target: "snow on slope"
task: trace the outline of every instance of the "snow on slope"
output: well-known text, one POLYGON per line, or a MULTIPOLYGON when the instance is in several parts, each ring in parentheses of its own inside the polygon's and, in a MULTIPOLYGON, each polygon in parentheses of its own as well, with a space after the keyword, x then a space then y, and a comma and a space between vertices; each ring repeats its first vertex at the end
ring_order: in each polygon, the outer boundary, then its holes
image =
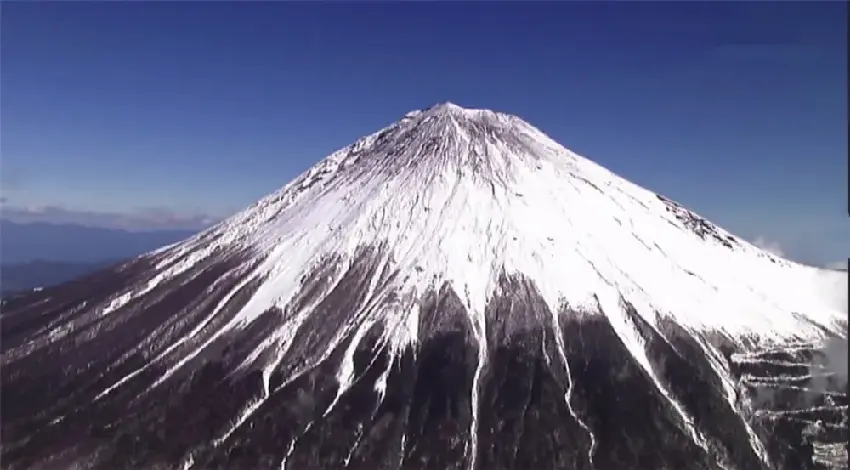
MULTIPOLYGON (((633 184, 565 148, 520 118, 487 110, 469 110, 447 102, 424 111, 408 113, 403 119, 334 153, 277 192, 222 223, 182 243, 154 252, 167 255, 157 266, 157 275, 112 300, 100 313, 106 315, 207 258, 249 247, 262 261, 219 305, 218 309, 247 282, 262 279, 262 284, 243 309, 223 328, 179 362, 153 386, 158 385, 229 330, 245 327, 271 307, 284 309, 302 288, 300 280, 328 256, 338 256, 350 266, 361 247, 386 247, 379 265, 404 274, 377 293, 377 276, 372 282, 366 305, 360 305, 335 342, 369 322, 384 322, 388 341, 396 352, 416 341, 417 305, 422 294, 447 282, 461 295, 480 340, 486 325, 485 308, 501 273, 521 274, 534 283, 553 312, 565 303, 576 309, 605 312, 614 325, 620 324, 623 299, 654 325, 660 314, 692 330, 719 334, 741 345, 742 338, 767 344, 823 337, 825 331, 840 332, 847 313, 846 274, 799 265, 769 254, 715 226, 676 203, 633 184), (405 301, 371 308, 388 290, 405 301)), ((281 358, 311 309, 304 309, 283 325, 250 356, 254 361, 273 348, 281 358)), ((623 323, 621 337, 641 358, 640 339, 623 323)), ((196 333, 215 316, 215 312, 192 331, 196 333)), ((266 379, 276 362, 266 364, 266 379)), ((192 332, 168 350, 192 337, 192 332)), ((479 355, 485 360, 484 340, 479 355)))
MULTIPOLYGON (((847 273, 806 267, 774 256, 730 234, 674 202, 631 183, 563 147, 520 118, 485 110, 467 110, 449 103, 406 114, 400 121, 335 152, 280 190, 250 208, 184 242, 165 247, 148 256, 158 264, 138 282, 98 305, 87 305, 87 316, 122 315, 122 309, 184 273, 193 273, 207 261, 242 257, 247 249, 253 259, 238 262, 234 285, 209 309, 197 310, 191 328, 181 333, 172 328, 144 339, 151 344, 149 361, 103 388, 94 400, 101 400, 157 364, 161 373, 142 386, 150 393, 224 335, 246 328, 274 307, 285 313, 297 297, 304 305, 279 317, 271 332, 251 347, 240 368, 262 368, 262 387, 211 443, 220 447, 274 394, 335 352, 349 336, 336 377, 339 387, 326 416, 356 380, 352 356, 373 325, 378 325, 392 357, 375 389, 384 390, 393 362, 408 346, 424 341, 419 334, 421 298, 448 283, 464 304, 475 337, 478 358, 470 396, 472 414, 467 451, 470 469, 476 466, 482 372, 490 359, 487 304, 504 287, 499 278, 506 274, 528 281, 538 290, 552 315, 549 328, 567 324, 563 311, 602 315, 635 361, 666 400, 694 442, 708 452, 706 439, 657 373, 648 354, 647 340, 630 314, 638 315, 663 338, 661 322, 676 323, 693 335, 715 374, 723 381, 724 399, 736 409, 736 386, 725 362, 708 338, 722 337, 740 352, 750 348, 816 342, 831 332, 846 337, 847 273), (365 257, 377 268, 368 270, 367 291, 338 325, 331 325, 333 337, 311 364, 292 365, 282 383, 272 384, 272 376, 297 343, 298 333, 327 294, 365 257), (224 326, 206 334, 230 301, 250 282, 260 285, 224 326), (328 278, 306 288, 302 280, 319 272, 328 278), (329 259, 343 262, 339 269, 325 269, 329 259)), ((573 382, 562 336, 557 333, 559 356, 570 384, 565 399, 573 417, 590 436, 589 462, 593 460, 595 436, 570 405, 573 382)), ((30 343, 4 354, 4 363, 22 358, 45 343, 30 343)), ((766 463, 765 451, 752 429, 746 427, 751 448, 766 463)), ((37 341, 57 341, 76 327, 70 324, 37 341)), ((294 437, 279 467, 284 468, 297 443, 294 437)), ((191 468, 193 453, 183 460, 191 468)))
MULTIPOLYGON (((268 280, 237 318, 244 325, 271 306, 285 306, 298 289, 298 278, 326 254, 337 253, 350 261, 359 246, 384 243, 391 250, 385 263, 407 274, 392 287, 412 298, 446 281, 463 293, 474 324, 482 324, 484 307, 500 272, 521 273, 534 281, 553 310, 565 301, 574 306, 594 306, 597 297, 604 304, 617 304, 621 294, 641 312, 657 312, 687 326, 737 337, 744 335, 768 341, 821 336, 821 326, 831 330, 847 315, 846 274, 803 266, 771 255, 711 224, 673 202, 633 184, 565 148, 519 118, 486 110, 469 110, 447 102, 424 111, 409 113, 400 121, 331 155, 281 190, 234 217, 172 249, 170 261, 191 250, 191 257, 162 272, 161 278, 187 269, 191 264, 231 246, 249 246, 266 259, 255 274, 269 273, 268 280)), ((150 285, 115 301, 113 308, 149 289, 150 285)), ((411 337, 399 337, 397 343, 416 341, 411 337)))

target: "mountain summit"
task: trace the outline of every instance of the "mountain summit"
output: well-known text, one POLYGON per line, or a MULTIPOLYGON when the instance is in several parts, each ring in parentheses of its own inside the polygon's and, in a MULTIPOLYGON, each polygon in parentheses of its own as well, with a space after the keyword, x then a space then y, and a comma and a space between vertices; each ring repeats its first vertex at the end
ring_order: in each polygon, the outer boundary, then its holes
POLYGON ((336 152, 257 204, 196 236, 77 281, 2 301, 3 459, 5 468, 78 468, 367 469, 803 469, 842 459, 840 442, 847 434, 846 384, 815 368, 822 344, 847 340, 847 273, 802 266, 762 251, 669 199, 635 185, 567 149, 516 116, 444 103, 406 114, 401 120, 336 152))

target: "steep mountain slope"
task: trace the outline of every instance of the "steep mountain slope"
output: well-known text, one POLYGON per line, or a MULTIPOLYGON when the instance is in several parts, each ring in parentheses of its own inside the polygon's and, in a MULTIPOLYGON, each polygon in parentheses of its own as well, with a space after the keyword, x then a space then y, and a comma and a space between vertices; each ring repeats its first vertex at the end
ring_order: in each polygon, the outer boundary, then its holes
MULTIPOLYGON (((847 273, 805 267, 765 253, 670 200, 639 187, 564 148, 518 117, 444 104, 417 112, 329 156, 290 184, 241 213, 196 236, 90 277, 5 301, 3 308, 3 463, 10 468, 50 468, 76 463, 85 468, 176 468, 703 469, 816 468, 812 442, 803 440, 801 429, 760 420, 736 358, 807 348, 846 337, 847 273)), ((812 403, 822 403, 846 434, 846 383, 825 385, 812 403)), ((784 380, 783 371, 764 363, 755 367, 762 376, 784 380)), ((840 441, 830 435, 819 437, 824 445, 840 441)))

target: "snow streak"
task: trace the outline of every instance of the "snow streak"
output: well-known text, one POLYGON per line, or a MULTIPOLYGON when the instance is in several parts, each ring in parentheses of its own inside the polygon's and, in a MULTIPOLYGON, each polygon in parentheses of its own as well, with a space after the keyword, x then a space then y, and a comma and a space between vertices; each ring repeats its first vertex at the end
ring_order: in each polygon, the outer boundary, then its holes
MULTIPOLYGON (((571 368, 566 354, 560 315, 558 310, 552 310, 552 325, 554 329, 554 335, 558 352, 560 359, 564 366, 568 382, 567 388, 564 399, 569 412, 580 426, 588 435, 590 441, 590 445, 588 451, 588 461, 593 468, 593 456, 596 449, 596 440, 595 436, 587 424, 577 414, 572 405, 572 396, 574 385, 574 380, 572 376, 571 368)), ((551 362, 547 353, 546 355, 547 364, 551 362)))

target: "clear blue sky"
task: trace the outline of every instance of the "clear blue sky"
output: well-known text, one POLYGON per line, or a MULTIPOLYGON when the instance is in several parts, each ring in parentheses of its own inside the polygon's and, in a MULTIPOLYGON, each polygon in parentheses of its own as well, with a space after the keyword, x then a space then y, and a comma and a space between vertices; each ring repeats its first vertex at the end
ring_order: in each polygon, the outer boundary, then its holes
POLYGON ((418 2, 414 3, 234 2, 3 2, 0 29, 2 103, 2 187, 7 206, 58 205, 77 211, 132 212, 143 206, 226 216, 282 185, 328 153, 401 117, 405 112, 443 101, 519 114, 569 148, 652 190, 668 195, 744 237, 766 237, 800 260, 825 262, 850 255, 850 219, 847 215, 847 6, 845 2, 610 2, 594 3, 418 2))

